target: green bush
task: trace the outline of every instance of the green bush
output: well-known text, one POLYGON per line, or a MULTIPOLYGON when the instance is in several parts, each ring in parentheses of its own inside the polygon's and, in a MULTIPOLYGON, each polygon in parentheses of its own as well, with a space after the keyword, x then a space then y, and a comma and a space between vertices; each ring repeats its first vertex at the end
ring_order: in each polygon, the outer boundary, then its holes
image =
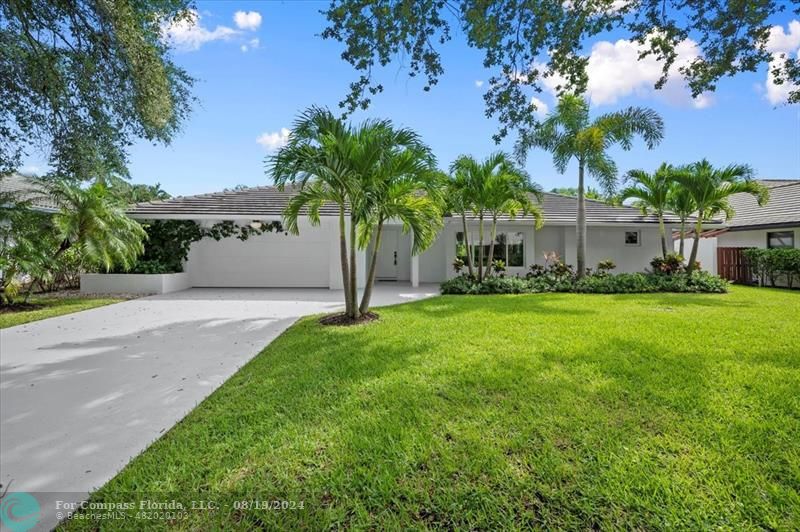
POLYGON ((539 276, 525 278, 513 277, 494 277, 487 279, 482 283, 478 283, 470 277, 463 275, 447 281, 441 285, 441 293, 458 295, 471 294, 510 294, 554 292, 594 293, 605 294, 666 292, 686 292, 723 293, 727 291, 728 282, 718 276, 702 271, 695 271, 690 274, 679 272, 672 275, 645 273, 596 274, 577 280, 571 277, 539 276))
POLYGON ((792 288, 796 279, 800 278, 800 249, 792 248, 779 248, 767 249, 751 248, 744 251, 744 256, 753 275, 760 285, 765 285, 768 279, 771 286, 776 286, 778 279, 783 279, 788 287, 792 288))

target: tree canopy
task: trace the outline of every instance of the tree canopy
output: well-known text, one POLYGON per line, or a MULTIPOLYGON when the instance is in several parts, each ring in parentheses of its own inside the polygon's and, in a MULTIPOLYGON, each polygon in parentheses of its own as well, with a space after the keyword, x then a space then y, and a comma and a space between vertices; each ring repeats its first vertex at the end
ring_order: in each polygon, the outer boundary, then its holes
MULTIPOLYGON (((332 0, 325 13, 329 24, 321 36, 345 43, 342 57, 359 72, 341 106, 348 112, 367 107, 372 97, 384 89, 373 77, 374 71, 400 58, 410 77, 425 77, 425 91, 437 84, 446 69, 441 56, 442 46, 456 34, 466 36, 467 44, 484 52, 483 64, 496 72, 487 84, 488 88, 484 96, 487 116, 497 116, 502 124, 495 140, 506 136, 510 128, 524 130, 534 127, 537 121, 530 94, 541 92, 547 84, 556 85, 557 92, 583 92, 587 85, 587 59, 583 49, 588 39, 613 31, 640 44, 641 57, 651 56, 661 61, 663 70, 655 88, 661 88, 673 73, 684 77, 693 97, 714 89, 720 79, 742 72, 752 72, 775 58, 767 48, 771 16, 789 10, 800 14, 800 0, 694 0, 690 2, 679 0, 415 0, 332 0), (686 64, 678 64, 677 47, 689 37, 698 42, 699 56, 686 64)), ((784 56, 769 66, 776 84, 800 82, 800 58, 784 56)), ((789 102, 800 102, 800 90, 792 90, 789 102)))
POLYGON ((187 0, 80 0, 68 1, 30 0, 7 0, 0 4, 0 173, 13 171, 33 149, 48 153, 54 174, 64 178, 103 180, 112 175, 127 176, 127 148, 136 138, 168 144, 189 112, 191 77, 172 62, 162 37, 165 26, 192 16, 187 0))

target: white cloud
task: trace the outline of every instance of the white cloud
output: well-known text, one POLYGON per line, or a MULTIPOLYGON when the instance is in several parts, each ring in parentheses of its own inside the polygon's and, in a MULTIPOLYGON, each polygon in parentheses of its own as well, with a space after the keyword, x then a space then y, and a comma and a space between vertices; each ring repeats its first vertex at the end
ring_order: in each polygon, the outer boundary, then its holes
POLYGON ((542 118, 549 113, 549 106, 544 102, 540 99, 535 96, 531 98, 531 104, 536 107, 535 114, 538 118, 542 118))
POLYGON ((237 27, 240 29, 253 31, 258 29, 262 21, 262 17, 260 13, 255 11, 246 12, 242 11, 237 11, 234 15, 233 19, 237 27))
POLYGON ((182 51, 193 51, 197 50, 205 43, 217 40, 228 40, 239 33, 234 29, 224 26, 217 26, 214 30, 210 30, 201 25, 201 17, 196 10, 191 10, 188 19, 179 21, 168 26, 163 31, 165 41, 172 45, 176 49, 182 51))
POLYGON ((260 45, 260 41, 258 38, 254 38, 250 40, 249 40, 247 44, 244 44, 240 46, 240 48, 242 52, 246 52, 252 49, 257 49, 260 45))
POLYGON ((290 133, 290 130, 286 128, 281 128, 279 131, 262 133, 256 140, 257 143, 261 145, 269 151, 274 151, 286 145, 288 141, 290 133))
POLYGON ((475 80, 474 85, 475 83, 475 87, 480 88, 483 86, 484 82, 483 80, 475 80))
POLYGON ((783 26, 772 26, 765 47, 772 55, 772 59, 769 63, 764 90, 764 96, 772 105, 778 105, 786 102, 791 91, 800 89, 800 86, 785 81, 781 84, 776 83, 773 71, 783 68, 787 59, 794 55, 800 59, 800 21, 794 20, 788 24, 788 32, 784 31, 783 26))

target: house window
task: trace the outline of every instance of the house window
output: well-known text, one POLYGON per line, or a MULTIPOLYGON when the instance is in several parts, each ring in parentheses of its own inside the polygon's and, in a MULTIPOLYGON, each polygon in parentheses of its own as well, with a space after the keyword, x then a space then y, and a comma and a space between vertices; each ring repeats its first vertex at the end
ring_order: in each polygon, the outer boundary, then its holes
POLYGON ((783 231, 779 232, 767 232, 767 248, 794 248, 794 231, 783 231))
MULTIPOLYGON (((507 267, 524 267, 524 233, 520 232, 513 233, 498 233, 496 236, 493 257, 494 260, 500 260, 504 261, 507 267)), ((473 263, 477 265, 479 261, 480 249, 479 240, 479 236, 477 232, 470 232, 469 236, 473 259, 473 263)), ((465 245, 463 232, 458 232, 456 240, 456 256, 466 262, 467 251, 465 245)), ((484 266, 488 265, 488 262, 491 243, 485 240, 483 248, 484 266)), ((485 239, 488 235, 484 235, 485 239)))
POLYGON ((641 246, 641 236, 640 231, 625 231, 624 237, 626 246, 641 246))

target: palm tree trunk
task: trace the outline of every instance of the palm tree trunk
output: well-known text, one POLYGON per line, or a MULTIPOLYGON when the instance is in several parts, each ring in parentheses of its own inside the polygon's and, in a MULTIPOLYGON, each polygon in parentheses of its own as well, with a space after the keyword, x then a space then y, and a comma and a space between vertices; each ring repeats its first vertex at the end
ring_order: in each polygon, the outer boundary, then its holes
POLYGON ((497 223, 496 216, 493 215, 492 220, 492 224, 490 233, 491 239, 486 275, 488 278, 491 274, 493 266, 493 256, 495 244, 496 236, 496 227, 497 223))
POLYGON ((469 241, 466 218, 466 214, 463 210, 461 214, 462 221, 464 240, 466 250, 468 270, 470 278, 474 278, 474 271, 472 253, 470 248, 469 241))
POLYGON ((585 276, 586 266, 586 238, 587 234, 585 204, 584 175, 584 161, 579 159, 578 201, 577 210, 577 228, 576 232, 577 246, 577 276, 579 280, 585 276))
POLYGON ((667 251, 666 236, 663 213, 659 213, 658 215, 660 236, 661 240, 662 254, 665 259, 668 253, 667 251))
POLYGON ((356 229, 357 223, 355 217, 351 215, 350 236, 350 290, 352 305, 351 319, 357 319, 359 316, 357 282, 356 244, 356 229))
POLYGON ((702 230, 702 219, 698 212, 698 218, 695 229, 694 240, 688 264, 687 269, 687 273, 691 273, 694 271, 696 258, 698 253, 700 237, 702 230))
POLYGON ((483 267, 484 261, 484 247, 483 249, 484 235, 483 214, 482 211, 479 215, 479 253, 478 276, 478 281, 479 283, 483 281, 483 277, 484 271, 483 267))
POLYGON ((680 230, 679 251, 680 257, 684 257, 685 230, 685 218, 681 218, 680 230))
POLYGON ((344 207, 340 205, 339 219, 340 241, 340 253, 341 267, 343 279, 343 287, 345 298, 345 312, 348 316, 352 314, 353 303, 350 296, 351 296, 349 286, 349 271, 346 236, 346 224, 345 220, 344 207))
POLYGON ((362 315, 368 313, 376 272, 377 258, 381 243, 383 221, 381 220, 378 224, 374 246, 365 287, 359 310, 362 315))

